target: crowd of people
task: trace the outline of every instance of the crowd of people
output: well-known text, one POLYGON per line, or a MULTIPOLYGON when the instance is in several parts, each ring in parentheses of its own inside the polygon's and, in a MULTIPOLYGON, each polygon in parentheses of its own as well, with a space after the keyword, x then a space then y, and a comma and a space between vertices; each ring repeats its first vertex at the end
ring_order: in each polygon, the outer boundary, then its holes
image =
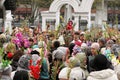
POLYGON ((55 37, 57 36, 52 31, 51 33, 47 32, 41 32, 36 28, 34 29, 26 27, 20 28, 17 27, 13 29, 13 33, 9 35, 9 32, 7 32, 0 34, 0 80, 120 80, 120 45, 117 41, 117 39, 113 38, 114 36, 108 39, 108 38, 103 37, 103 34, 97 38, 93 41, 89 40, 87 40, 86 35, 88 33, 81 31, 71 31, 66 30, 61 32, 58 32, 59 36, 55 37), (68 33, 72 35, 65 34, 68 33))

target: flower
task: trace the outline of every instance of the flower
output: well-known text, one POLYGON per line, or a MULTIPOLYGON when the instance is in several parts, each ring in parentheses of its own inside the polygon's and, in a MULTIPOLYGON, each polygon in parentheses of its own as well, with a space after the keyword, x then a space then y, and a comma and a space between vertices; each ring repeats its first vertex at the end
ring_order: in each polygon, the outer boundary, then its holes
POLYGON ((7 56, 10 60, 13 56, 13 53, 9 52, 7 55, 7 56))
POLYGON ((34 61, 30 60, 30 66, 29 67, 31 75, 36 79, 39 79, 40 75, 40 68, 41 68, 40 64, 40 60, 38 60, 36 65, 35 66, 31 63, 34 61))
POLYGON ((30 43, 28 39, 26 38, 28 37, 23 36, 21 32, 17 32, 19 33, 16 33, 15 38, 13 38, 12 42, 13 40, 13 44, 14 42, 18 47, 22 48, 21 47, 27 48, 30 47, 30 43))

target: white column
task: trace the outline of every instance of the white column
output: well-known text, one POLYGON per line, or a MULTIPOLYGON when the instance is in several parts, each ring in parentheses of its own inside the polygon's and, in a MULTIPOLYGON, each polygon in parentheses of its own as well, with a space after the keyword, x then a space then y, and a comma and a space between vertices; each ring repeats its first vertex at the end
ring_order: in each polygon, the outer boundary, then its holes
POLYGON ((95 23, 100 26, 102 26, 103 21, 107 21, 107 5, 105 1, 106 0, 101 0, 103 1, 97 4, 99 6, 96 6, 96 14, 95 23))
POLYGON ((42 31, 46 31, 46 21, 45 17, 42 17, 42 31))
POLYGON ((88 16, 88 20, 86 21, 88 21, 87 28, 90 29, 91 25, 91 11, 90 9, 88 16))
POLYGON ((68 3, 65 7, 64 18, 66 23, 70 20, 68 19, 72 20, 72 8, 68 3))
POLYGON ((73 16, 75 17, 74 22, 76 24, 74 28, 75 31, 78 31, 79 29, 79 16, 73 16))
POLYGON ((72 17, 72 7, 69 5, 67 5, 67 20, 68 22, 70 18, 71 21, 72 17))
POLYGON ((67 9, 65 5, 64 12, 64 20, 66 24, 67 22, 67 9))
POLYGON ((60 12, 56 12, 56 21, 55 26, 55 30, 57 30, 58 25, 59 27, 60 21, 60 12))
POLYGON ((12 32, 12 21, 13 19, 11 14, 11 10, 6 10, 6 14, 4 22, 4 29, 5 33, 7 31, 10 35, 12 32))
POLYGON ((95 23, 96 25, 101 26, 102 24, 102 13, 103 15, 102 10, 102 3, 97 3, 96 10, 95 23))

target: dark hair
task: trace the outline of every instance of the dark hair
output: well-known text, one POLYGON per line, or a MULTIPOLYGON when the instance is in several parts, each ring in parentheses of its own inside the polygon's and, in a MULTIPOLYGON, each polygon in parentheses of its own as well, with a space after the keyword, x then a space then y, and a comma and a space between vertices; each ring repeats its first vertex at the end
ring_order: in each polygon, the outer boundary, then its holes
POLYGON ((35 50, 31 52, 31 55, 35 54, 39 55, 39 52, 35 50))
POLYGON ((106 39, 102 37, 97 40, 99 41, 103 44, 105 45, 106 43, 106 39))
POLYGON ((29 40, 30 42, 34 42, 34 41, 31 37, 29 40))
POLYGON ((69 45, 70 55, 72 54, 73 50, 73 49, 75 45, 74 43, 70 43, 69 45))
POLYGON ((76 35, 77 35, 81 34, 78 32, 73 33, 76 35))
POLYGON ((13 61, 18 61, 21 56, 25 54, 24 53, 22 50, 19 50, 15 51, 15 52, 13 56, 13 61))
POLYGON ((58 48, 60 46, 60 42, 58 41, 54 41, 53 46, 54 44, 54 48, 58 48))
POLYGON ((15 73, 15 74, 13 78, 13 80, 29 80, 29 76, 27 71, 21 70, 16 72, 15 73))

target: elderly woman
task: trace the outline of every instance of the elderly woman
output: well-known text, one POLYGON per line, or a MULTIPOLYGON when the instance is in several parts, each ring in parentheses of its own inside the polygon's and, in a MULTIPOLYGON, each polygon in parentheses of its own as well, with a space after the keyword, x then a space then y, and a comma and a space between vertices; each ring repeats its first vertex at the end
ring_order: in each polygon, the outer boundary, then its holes
POLYGON ((100 47, 98 43, 94 42, 93 44, 92 42, 91 49, 91 55, 88 56, 88 66, 87 67, 89 72, 94 71, 92 70, 95 70, 90 67, 90 63, 94 58, 97 54, 98 55, 100 47))

